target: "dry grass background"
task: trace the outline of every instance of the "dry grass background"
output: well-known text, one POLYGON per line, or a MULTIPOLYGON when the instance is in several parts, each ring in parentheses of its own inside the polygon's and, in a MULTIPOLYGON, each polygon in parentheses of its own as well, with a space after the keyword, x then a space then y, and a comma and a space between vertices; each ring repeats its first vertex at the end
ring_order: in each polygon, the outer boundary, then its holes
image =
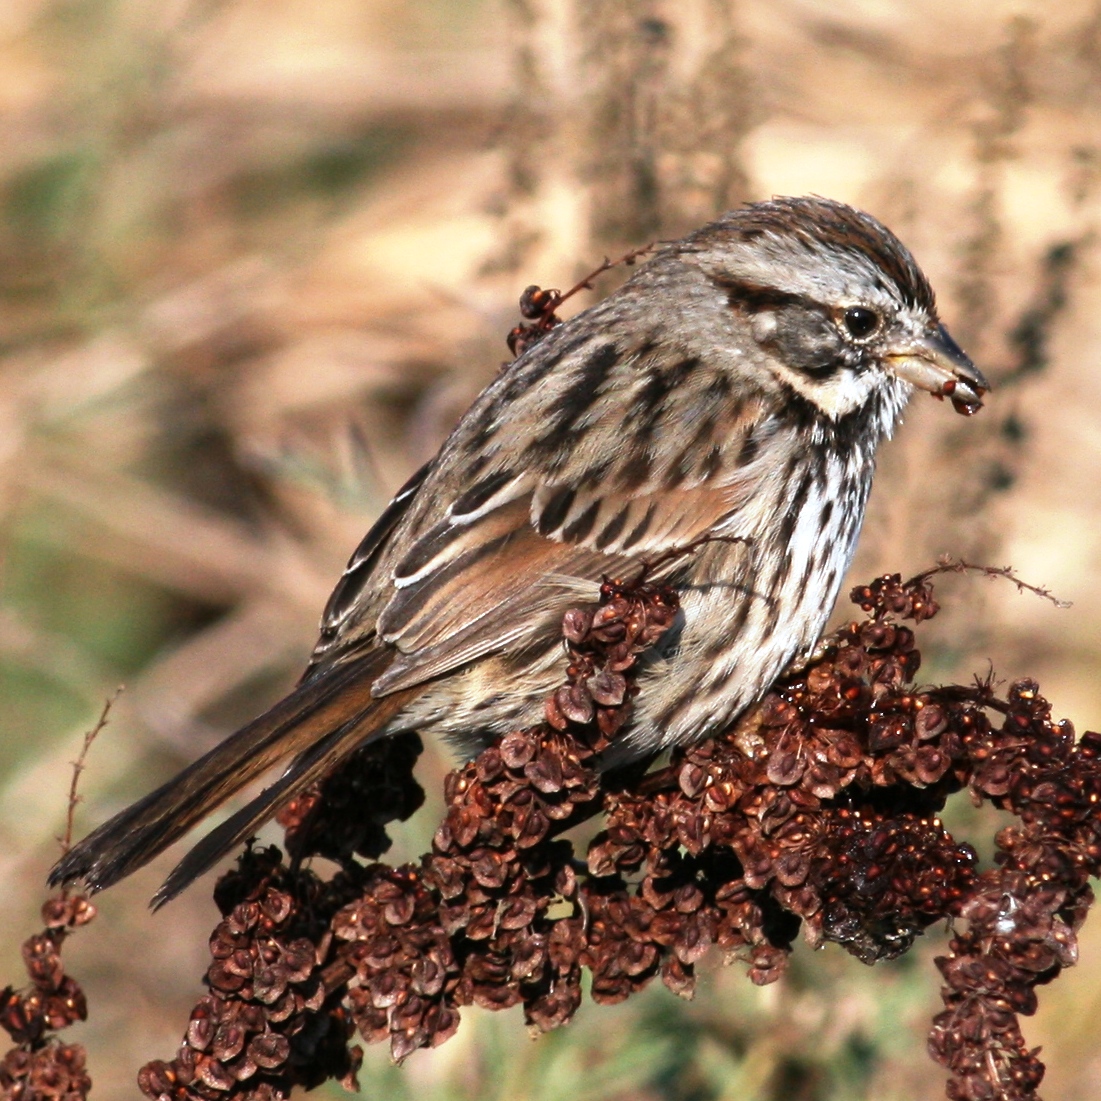
MULTIPOLYGON (((1008 563, 1076 603, 1070 612, 980 582, 948 579, 940 589, 957 608, 930 625, 929 677, 965 676, 992 660, 1000 676, 1031 674, 1080 729, 1101 727, 1101 322, 1097 227, 1101 189, 1101 7, 1095 1, 803 0, 128 0, 5 0, 0 6, 0 676, 0 959, 6 979, 19 976, 18 943, 34 926, 79 736, 117 683, 128 685, 86 773, 79 821, 87 827, 180 766, 291 683, 312 642, 318 612, 345 557, 376 512, 501 363, 518 293, 529 282, 564 286, 607 252, 684 230, 744 198, 811 191, 862 204, 900 231, 933 278, 952 329, 999 385, 982 417, 968 422, 921 400, 884 460, 857 572, 916 571, 944 551, 1008 563)), ((363 1092, 389 1098, 635 1098, 913 1101, 941 1096, 942 1076, 924 1054, 924 1027, 936 1007, 935 934, 906 959, 870 970, 836 950, 799 953, 786 981, 758 991, 735 968, 713 971, 687 1006, 659 988, 616 1009, 585 1008, 570 1029, 530 1042, 517 1015, 469 1011, 457 1039, 394 1070, 381 1051, 368 1051, 363 1092)), ((172 1052, 197 988, 215 908, 199 888, 154 918, 144 909, 168 859, 102 898, 103 917, 66 950, 92 1006, 76 1036, 88 1045, 96 1097, 131 1097, 136 1066, 172 1052)), ((1046 991, 1029 1035, 1046 1050, 1049 1101, 1101 1096, 1101 921, 1085 931, 1081 964, 1046 991)), ((400 857, 422 851, 433 827, 431 809, 398 832, 400 857)), ((422 768, 430 789, 449 765, 437 754, 422 768)), ((960 830, 984 827, 957 809, 960 830)))

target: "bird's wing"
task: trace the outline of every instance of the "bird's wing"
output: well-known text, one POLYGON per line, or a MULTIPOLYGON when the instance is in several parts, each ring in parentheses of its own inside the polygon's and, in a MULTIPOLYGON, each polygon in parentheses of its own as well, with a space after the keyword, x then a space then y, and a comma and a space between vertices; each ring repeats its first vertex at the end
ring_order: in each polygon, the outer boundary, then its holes
POLYGON ((745 416, 737 424, 726 423, 716 471, 706 472, 707 447, 676 473, 660 447, 650 448, 651 461, 640 479, 638 452, 629 439, 609 452, 619 457, 595 479, 583 461, 568 462, 555 472, 537 476, 530 465, 489 474, 432 512, 441 518, 416 538, 391 571, 389 597, 377 620, 377 635, 396 648, 395 660, 373 685, 378 696, 433 679, 482 656, 553 635, 566 606, 595 600, 602 576, 630 576, 644 564, 695 544, 710 535, 739 536, 752 528, 753 503, 772 465, 755 461, 756 448, 745 446, 761 418, 745 416))
POLYGON ((340 579, 330 595, 321 618, 321 635, 310 663, 302 679, 309 680, 316 667, 328 664, 325 660, 334 642, 340 650, 339 637, 341 628, 372 585, 374 572, 391 536, 404 518, 431 470, 433 463, 429 461, 420 467, 398 491, 372 525, 351 556, 340 579))

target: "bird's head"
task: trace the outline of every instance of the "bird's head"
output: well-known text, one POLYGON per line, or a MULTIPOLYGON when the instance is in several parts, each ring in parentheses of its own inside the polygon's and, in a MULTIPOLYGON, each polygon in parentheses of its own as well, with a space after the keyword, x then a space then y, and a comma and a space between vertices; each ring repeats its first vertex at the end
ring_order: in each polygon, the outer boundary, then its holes
POLYGON ((874 403, 892 421, 915 386, 952 401, 958 412, 974 413, 990 385, 950 335, 938 317, 933 291, 911 254, 892 232, 870 216, 839 202, 806 197, 773 199, 736 210, 697 232, 679 246, 680 256, 699 268, 725 297, 724 307, 741 316, 763 354, 762 361, 783 387, 806 400, 832 421, 874 403))

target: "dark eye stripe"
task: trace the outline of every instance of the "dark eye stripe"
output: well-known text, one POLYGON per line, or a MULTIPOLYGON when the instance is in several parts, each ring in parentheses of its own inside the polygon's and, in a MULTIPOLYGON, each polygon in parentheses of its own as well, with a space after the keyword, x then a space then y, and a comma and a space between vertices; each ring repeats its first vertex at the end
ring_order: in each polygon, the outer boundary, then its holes
POLYGON ((813 379, 823 381, 836 375, 848 362, 845 356, 839 355, 836 357, 822 363, 790 365, 801 374, 813 379))
POLYGON ((713 281, 726 292, 729 306, 752 314, 767 309, 793 305, 820 309, 819 304, 809 297, 729 277, 713 276, 713 281))

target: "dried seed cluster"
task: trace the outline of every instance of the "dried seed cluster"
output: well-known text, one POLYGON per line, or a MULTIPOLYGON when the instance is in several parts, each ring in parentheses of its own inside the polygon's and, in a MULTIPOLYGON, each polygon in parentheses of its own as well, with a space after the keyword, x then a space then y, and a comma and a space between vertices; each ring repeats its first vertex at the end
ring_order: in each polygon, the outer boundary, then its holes
POLYGON ((424 791, 412 777, 414 766, 424 746, 416 733, 405 733, 365 747, 354 754, 338 770, 323 781, 308 788, 282 806, 277 816, 278 823, 284 827, 288 852, 298 860, 316 854, 346 865, 356 855, 374 859, 389 849, 391 842, 384 828, 389 822, 407 820, 424 802, 424 791))
POLYGON ((970 757, 976 764, 970 780, 972 794, 1016 815, 1020 823, 1001 830, 996 839, 998 868, 982 875, 959 911, 968 928, 951 939, 949 954, 936 961, 946 982, 942 992, 946 1009, 935 1018, 929 1044, 932 1056, 952 1072, 948 1096, 955 1101, 1023 1101, 1033 1098, 1045 1070, 1035 1051, 1026 1048, 1017 1017, 1036 1011, 1036 986, 1050 981, 1077 960, 1077 933, 1094 898, 1088 880, 1101 873, 1101 734, 1087 733, 1077 743, 1070 723, 1052 721, 1050 706, 1032 680, 1012 684, 1004 701, 987 700, 988 705, 1004 715, 1000 728, 994 729, 981 713, 967 739, 970 757))
POLYGON ((334 913, 355 892, 342 874, 327 885, 309 871, 287 871, 277 848, 247 849, 237 869, 220 880, 214 896, 224 916, 209 940, 213 959, 205 979, 210 992, 193 1009, 185 1038, 174 1061, 152 1061, 139 1071, 138 1086, 147 1097, 213 1099, 241 1096, 266 1101, 287 1097, 295 1084, 311 1088, 332 1077, 353 1088, 362 1049, 347 1046, 354 1029, 340 995, 328 991, 322 972, 332 938, 330 926, 334 913))
POLYGON ((1101 734, 1075 740, 1030 682, 1017 682, 1002 698, 990 684, 915 688, 920 659, 910 626, 937 613, 929 574, 908 581, 890 575, 852 592, 867 617, 838 631, 805 668, 786 677, 734 731, 675 755, 658 772, 602 775, 598 757, 628 716, 636 657, 675 621, 675 594, 642 581, 605 583, 598 608, 569 611, 562 626, 569 657, 566 682, 547 701, 545 724, 508 735, 447 779, 447 814, 420 866, 359 865, 352 854, 374 856, 385 841, 385 817, 411 813, 421 798, 410 773, 420 743, 377 746, 283 815, 296 852, 336 855, 346 867, 330 884, 279 864, 273 850, 249 854, 230 879, 232 902, 212 942, 211 995, 201 1002, 178 1060, 145 1068, 141 1086, 150 1098, 279 1098, 295 1083, 349 1075, 357 1057, 341 1057, 352 1024, 367 1041, 387 1040, 396 1059, 452 1036, 464 1005, 503 1008, 522 1003, 528 1023, 545 1030, 567 1022, 580 1004, 582 970, 589 969, 596 1002, 621 1001, 657 976, 677 994, 692 995, 696 965, 711 948, 746 962, 751 980, 763 984, 781 975, 799 928, 812 945, 834 940, 868 963, 900 954, 931 923, 952 916, 960 929, 942 961, 946 1009, 935 1021, 929 1049, 950 1072, 949 1097, 971 1101, 1034 1101, 1043 1066, 1023 1045, 1016 1017, 1035 1008, 1035 987, 1074 961, 1074 935, 1092 900, 1086 880, 1101 868, 1101 734), (949 795, 964 790, 1018 816, 998 837, 999 866, 980 874, 973 849, 948 835, 938 816, 949 795), (561 832, 600 812, 604 824, 581 863, 561 832), (273 1034, 287 1041, 265 1040, 281 1061, 268 1067, 248 1055, 254 1041, 273 1034), (354 822, 367 790, 378 808, 368 829, 354 822), (325 1020, 325 1042, 296 1055, 295 1036, 316 1034, 325 1020), (278 982, 257 978, 275 960, 286 960, 278 982), (291 1006, 286 1020, 272 1020, 268 1006, 291 1006))
POLYGON ((514 357, 518 357, 563 322, 556 311, 564 303, 582 290, 592 289, 593 280, 618 265, 633 266, 639 258, 652 250, 653 244, 629 252, 615 261, 605 258, 601 264, 567 291, 563 292, 556 289, 545 289, 535 285, 527 286, 519 300, 519 312, 525 320, 513 328, 506 337, 507 346, 514 357))
MULTIPOLYGON (((340 883, 356 882, 355 896, 313 929, 312 942, 326 948, 307 984, 321 974, 332 1005, 344 997, 351 1017, 365 1040, 389 1039, 395 1059, 448 1038, 458 1026, 460 1006, 476 1003, 499 1008, 525 1001, 531 1018, 547 1027, 569 1018, 580 1000, 580 965, 574 958, 554 963, 546 910, 554 899, 577 896, 569 845, 551 834, 599 809, 600 788, 595 756, 622 722, 633 688, 628 679, 637 656, 671 624, 678 608, 673 593, 643 584, 630 586, 610 581, 604 585, 598 610, 567 615, 568 683, 546 705, 556 724, 510 735, 447 780, 448 813, 421 868, 392 869, 379 865, 348 871, 340 883), (592 722, 582 726, 568 717, 579 713, 592 722)), ((141 1071, 140 1087, 151 1098, 214 1097, 268 1098, 285 1095, 294 1080, 274 1066, 251 1074, 247 1037, 223 1052, 216 1040, 223 1017, 258 1002, 253 975, 259 965, 252 916, 238 904, 212 936, 213 963, 206 979, 216 997, 201 1000, 177 1060, 150 1064, 141 1071)), ((313 881, 309 874, 257 863, 252 853, 232 876, 231 899, 244 891, 252 903, 261 898, 273 876, 285 885, 279 896, 281 930, 298 916, 300 890, 286 885, 313 881)), ((347 852, 345 824, 296 807, 288 821, 304 851, 347 852), (335 837, 319 836, 333 822, 335 837)), ((346 785, 372 782, 358 761, 346 785)), ((419 800, 393 797, 388 804, 405 812, 419 800)), ((374 774, 394 775, 394 760, 374 774)), ((413 754, 399 747, 410 770, 413 754)), ((314 901, 310 912, 316 916, 326 911, 314 901)), ((318 1012, 305 1001, 300 1012, 318 1012)))
POLYGON ((618 959, 630 954, 632 968, 594 967, 594 998, 616 1001, 639 987, 660 968, 665 983, 682 995, 692 991, 694 964, 711 945, 748 959, 751 980, 764 983, 779 976, 801 919, 808 941, 836 940, 867 962, 904 951, 922 928, 941 917, 967 891, 975 859, 969 848, 956 845, 934 816, 948 791, 960 785, 950 768, 963 753, 956 731, 929 694, 915 694, 908 684, 920 663, 909 628, 886 622, 887 609, 917 618, 935 609, 928 591, 905 592, 896 578, 856 594, 881 618, 848 627, 832 639, 826 655, 780 687, 732 734, 675 755, 664 773, 647 777, 638 789, 608 799, 605 828, 588 851, 588 871, 604 887, 604 928, 593 925, 618 959))
POLYGON ((603 585, 598 609, 568 612, 562 627, 569 653, 567 683, 547 701, 547 727, 512 733, 446 780, 447 813, 418 875, 412 868, 375 882, 379 885, 343 913, 336 935, 355 942, 356 979, 349 997, 361 1034, 372 1039, 389 1037, 393 1056, 400 1060, 417 1047, 438 1044, 458 1027, 457 1007, 472 1004, 501 1009, 523 1002, 528 1020, 544 1029, 568 1020, 580 1002, 581 963, 576 949, 581 918, 551 920, 546 911, 557 900, 576 913, 579 903, 571 846, 553 835, 597 811, 601 792, 595 757, 623 723, 633 687, 629 680, 638 655, 671 626, 677 610, 675 594, 659 587, 610 581, 603 585))
POLYGON ((565 613, 562 632, 571 657, 566 670, 567 682, 547 700, 546 721, 555 731, 567 731, 572 723, 585 727, 595 721, 596 732, 583 730, 576 732, 592 751, 603 749, 627 718, 626 703, 635 690, 627 678, 640 653, 655 643, 672 624, 679 606, 674 590, 641 582, 631 584, 607 579, 601 589, 598 609, 575 609, 565 613))
POLYGON ((377 865, 368 877, 359 900, 339 911, 333 923, 333 933, 345 947, 342 956, 352 974, 347 1003, 359 1034, 370 1043, 389 1040, 393 1057, 400 1061, 418 1047, 436 1046, 454 1034, 460 1019, 455 1007, 458 966, 450 937, 440 924, 439 901, 426 887, 416 868, 390 869, 377 865))
POLYGON ((517 325, 508 333, 506 341, 510 351, 514 357, 518 357, 536 343, 552 329, 562 322, 555 312, 563 300, 563 293, 557 290, 541 288, 537 285, 531 285, 522 293, 519 304, 520 312, 525 321, 517 325))
POLYGON ((86 1071, 83 1045, 63 1043, 54 1033, 87 1017, 86 999, 79 984, 65 973, 60 953, 65 937, 70 931, 93 920, 96 908, 83 897, 60 895, 47 900, 42 909, 44 931, 26 939, 21 950, 31 985, 17 992, 10 986, 0 992, 0 1023, 15 1043, 0 1062, 0 1096, 18 1101, 84 1101, 92 1084, 86 1071))

